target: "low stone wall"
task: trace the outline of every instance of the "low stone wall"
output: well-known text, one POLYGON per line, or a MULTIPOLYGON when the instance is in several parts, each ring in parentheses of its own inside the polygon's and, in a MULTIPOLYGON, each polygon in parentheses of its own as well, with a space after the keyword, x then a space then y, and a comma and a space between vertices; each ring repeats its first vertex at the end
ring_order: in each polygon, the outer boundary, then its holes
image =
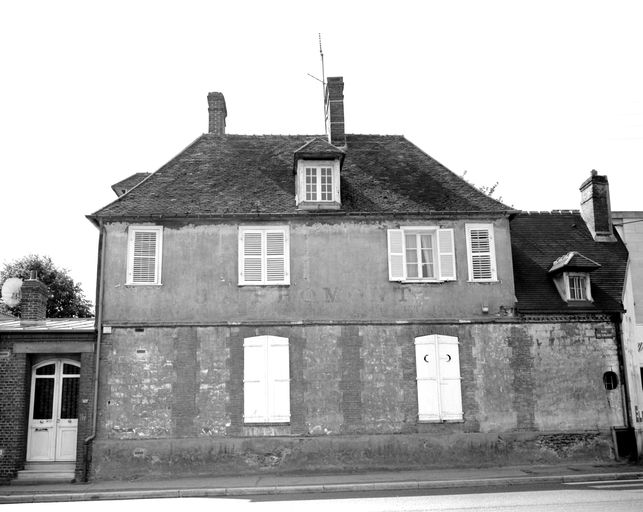
POLYGON ((397 470, 431 468, 477 467, 519 464, 545 464, 588 461, 605 461, 613 458, 611 433, 603 431, 558 433, 520 432, 497 434, 482 433, 366 435, 347 435, 327 437, 199 438, 140 440, 97 440, 92 447, 92 480, 152 478, 164 478, 182 476, 261 474, 282 474, 296 472, 344 472, 370 470, 397 470))

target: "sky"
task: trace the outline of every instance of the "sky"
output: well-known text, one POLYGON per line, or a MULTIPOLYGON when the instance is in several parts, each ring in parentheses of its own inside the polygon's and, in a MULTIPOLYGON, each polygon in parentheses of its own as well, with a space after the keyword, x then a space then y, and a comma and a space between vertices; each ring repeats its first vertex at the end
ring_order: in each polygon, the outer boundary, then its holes
POLYGON ((136 172, 154 172, 208 129, 207 92, 222 91, 227 102, 227 132, 239 134, 324 134, 319 37, 321 33, 326 76, 344 76, 346 133, 401 134, 457 174, 478 186, 498 185, 493 196, 520 210, 579 209, 579 187, 593 169, 609 177, 612 210, 643 210, 640 194, 643 148, 643 1, 455 1, 233 1, 29 1, 0 1, 0 243, 0 266, 28 254, 48 255, 82 285, 85 295, 94 302, 99 231, 85 218, 116 198, 110 186, 136 172))

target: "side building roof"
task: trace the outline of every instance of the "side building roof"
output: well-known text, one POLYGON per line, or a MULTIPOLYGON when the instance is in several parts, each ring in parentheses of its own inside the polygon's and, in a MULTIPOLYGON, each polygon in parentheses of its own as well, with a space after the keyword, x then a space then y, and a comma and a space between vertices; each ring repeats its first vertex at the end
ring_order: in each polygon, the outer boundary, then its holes
POLYGON ((583 311, 602 312, 623 312, 622 297, 625 280, 628 253, 624 244, 615 232, 617 242, 595 242, 579 212, 566 212, 536 213, 522 212, 512 218, 510 224, 516 298, 519 312, 527 313, 531 312, 568 313, 583 311), (591 271, 590 278, 593 302, 580 305, 565 302, 558 292, 549 271, 556 260, 571 252, 577 252, 601 266, 591 271))
MULTIPOLYGON (((224 135, 204 134, 168 163, 112 203, 89 216, 90 220, 138 217, 190 217, 244 214, 311 214, 296 209, 293 159, 296 151, 321 135, 224 135)), ((413 212, 505 212, 512 209, 487 196, 432 158, 402 136, 382 135, 347 135, 341 177, 341 210, 348 213, 413 212)))

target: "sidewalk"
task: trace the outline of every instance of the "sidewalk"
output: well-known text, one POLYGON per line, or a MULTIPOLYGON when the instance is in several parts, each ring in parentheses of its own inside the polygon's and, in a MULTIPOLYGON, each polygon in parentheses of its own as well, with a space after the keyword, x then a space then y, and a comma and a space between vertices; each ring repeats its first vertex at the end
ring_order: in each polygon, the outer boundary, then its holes
POLYGON ((602 480, 643 478, 643 466, 613 462, 611 463, 497 467, 490 468, 438 469, 425 470, 327 474, 285 475, 260 475, 225 477, 195 477, 148 481, 101 481, 93 483, 28 485, 10 485, 0 486, 0 504, 63 501, 104 500, 154 498, 228 496, 361 491, 383 491, 444 488, 501 486, 540 483, 563 483, 587 480, 602 480))

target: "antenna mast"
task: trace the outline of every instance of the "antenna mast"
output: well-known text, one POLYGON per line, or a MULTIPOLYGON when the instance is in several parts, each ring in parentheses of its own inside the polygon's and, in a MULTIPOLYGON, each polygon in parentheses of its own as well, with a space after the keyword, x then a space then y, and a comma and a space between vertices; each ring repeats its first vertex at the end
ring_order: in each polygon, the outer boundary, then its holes
POLYGON ((325 97, 325 77, 324 62, 324 58, 322 48, 321 33, 319 33, 319 47, 321 60, 322 76, 322 89, 323 101, 322 103, 324 107, 324 122, 325 134, 328 135, 327 125, 327 121, 326 123, 328 113, 327 112, 325 97))

